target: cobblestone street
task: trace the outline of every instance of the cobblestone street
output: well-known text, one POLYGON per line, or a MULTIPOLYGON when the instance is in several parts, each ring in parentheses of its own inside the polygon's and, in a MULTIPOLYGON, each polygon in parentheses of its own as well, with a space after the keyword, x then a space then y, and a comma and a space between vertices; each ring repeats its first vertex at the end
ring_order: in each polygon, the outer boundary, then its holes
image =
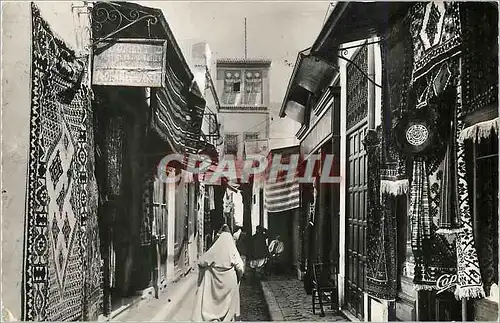
MULTIPOLYGON (((289 321, 348 321, 342 316, 335 313, 329 308, 325 308, 326 317, 320 317, 319 312, 315 316, 312 312, 311 296, 306 294, 301 281, 293 277, 282 277, 276 276, 262 282, 248 278, 243 280, 240 286, 241 308, 239 321, 270 321, 274 318, 270 315, 269 310, 277 312, 280 320, 289 321), (263 288, 267 290, 267 297, 269 302, 269 309, 264 295, 263 288)), ((159 319, 159 313, 165 313, 160 320, 171 321, 191 321, 192 307, 195 301, 196 291, 195 285, 190 285, 189 290, 182 296, 182 300, 177 300, 173 308, 168 300, 174 301, 177 293, 173 293, 171 297, 164 295, 159 299, 150 299, 130 309, 112 321, 148 321, 159 319), (170 306, 171 310, 165 311, 166 306, 170 306)))
MULTIPOLYGON (((264 297, 259 282, 252 282, 249 280, 243 280, 240 287, 241 307, 241 314, 240 321, 269 321, 270 319, 264 297)), ((196 291, 194 288, 185 296, 179 308, 173 316, 169 317, 169 321, 189 321, 191 318, 192 307, 195 300, 196 291)))
POLYGON ((274 276, 263 282, 263 286, 270 291, 275 300, 272 302, 271 307, 278 307, 278 309, 273 309, 280 311, 284 321, 326 321, 330 322, 339 321, 349 321, 329 308, 325 307, 325 317, 320 317, 318 309, 316 316, 312 311, 312 296, 307 294, 303 286, 303 282, 293 277, 284 277, 274 276))
POLYGON ((270 321, 268 310, 260 284, 260 282, 251 280, 247 278, 243 280, 240 286, 241 310, 241 314, 240 321, 270 321))

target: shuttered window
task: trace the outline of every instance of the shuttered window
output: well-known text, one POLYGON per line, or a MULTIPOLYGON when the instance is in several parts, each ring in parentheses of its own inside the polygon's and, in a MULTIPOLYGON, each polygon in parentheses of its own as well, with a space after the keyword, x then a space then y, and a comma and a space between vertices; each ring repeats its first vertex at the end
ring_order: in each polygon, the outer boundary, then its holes
POLYGON ((226 134, 225 137, 225 153, 227 154, 231 154, 236 155, 238 151, 238 142, 239 136, 236 134, 226 134))

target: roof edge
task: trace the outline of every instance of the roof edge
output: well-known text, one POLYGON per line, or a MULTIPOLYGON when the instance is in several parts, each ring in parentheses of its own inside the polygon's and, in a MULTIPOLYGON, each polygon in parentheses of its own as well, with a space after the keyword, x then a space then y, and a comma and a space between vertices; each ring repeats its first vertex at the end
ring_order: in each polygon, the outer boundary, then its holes
POLYGON ((278 151, 289 150, 296 149, 300 149, 300 144, 296 144, 298 145, 283 146, 285 147, 274 148, 269 150, 269 153, 277 152, 278 151))
POLYGON ((265 65, 269 66, 272 64, 272 60, 264 58, 220 58, 216 60, 216 64, 218 65, 231 64, 243 64, 241 65, 248 64, 252 64, 265 65))
POLYGON ((314 42, 312 46, 312 51, 317 52, 321 50, 321 48, 325 43, 327 39, 332 32, 335 28, 339 19, 340 19, 350 4, 351 3, 347 1, 342 1, 344 2, 339 2, 335 3, 333 9, 329 15, 326 22, 323 26, 318 36, 314 42))
POLYGON ((284 118, 286 115, 285 111, 287 102, 288 102, 288 99, 293 82, 294 83, 297 72, 301 63, 304 58, 310 55, 311 48, 308 48, 303 50, 298 53, 296 63, 294 64, 294 68, 291 76, 288 83, 287 89, 285 93, 279 113, 280 118, 284 118))

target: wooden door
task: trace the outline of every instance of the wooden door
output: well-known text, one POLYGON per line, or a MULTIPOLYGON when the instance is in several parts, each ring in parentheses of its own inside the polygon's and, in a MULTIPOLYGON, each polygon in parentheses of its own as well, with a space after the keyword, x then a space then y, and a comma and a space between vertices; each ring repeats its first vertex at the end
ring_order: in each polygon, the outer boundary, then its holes
POLYGON ((188 184, 183 180, 176 184, 175 205, 176 209, 175 220, 175 233, 174 256, 174 265, 176 273, 176 277, 180 277, 184 272, 188 258, 187 254, 188 240, 188 229, 189 199, 188 184))
POLYGON ((158 251, 157 249, 158 257, 158 281, 160 284, 166 280, 167 274, 167 261, 168 245, 167 247, 168 218, 167 189, 167 185, 157 178, 154 183, 153 193, 153 213, 158 240, 158 251))
POLYGON ((365 265, 366 258, 365 251, 365 240, 367 223, 366 219, 367 195, 367 178, 366 174, 367 156, 363 143, 368 127, 366 122, 363 122, 354 129, 350 129, 350 133, 347 137, 347 170, 346 237, 346 257, 345 264, 346 268, 345 289, 345 297, 347 310, 363 321, 364 305, 364 297, 365 265))

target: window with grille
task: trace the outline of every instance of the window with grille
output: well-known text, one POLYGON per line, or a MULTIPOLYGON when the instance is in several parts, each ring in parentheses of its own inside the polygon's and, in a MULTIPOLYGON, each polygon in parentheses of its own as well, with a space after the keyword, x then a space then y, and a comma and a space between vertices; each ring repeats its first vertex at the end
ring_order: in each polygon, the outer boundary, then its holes
POLYGON ((209 113, 211 114, 206 114, 208 115, 209 133, 207 134, 211 135, 215 135, 216 134, 218 129, 217 130, 217 125, 216 118, 215 114, 209 113))
POLYGON ((236 105, 240 104, 241 95, 240 95, 242 87, 242 81, 241 70, 225 70, 224 73, 224 89, 222 97, 222 104, 236 105))
POLYGON ((186 246, 186 242, 188 225, 188 215, 189 211, 188 206, 188 184, 183 180, 179 181, 181 182, 176 183, 175 202, 175 206, 176 214, 175 218, 174 249, 174 266, 178 266, 183 264, 183 252, 186 246))
POLYGON ((224 71, 224 89, 222 97, 222 103, 228 105, 262 105, 262 100, 263 85, 262 78, 262 71, 253 69, 243 70, 228 69, 224 71))
POLYGON ((238 150, 238 135, 236 134, 226 134, 225 137, 225 153, 228 154, 232 154, 236 155, 238 150))
POLYGON ((262 104, 262 74, 260 70, 245 70, 245 91, 243 99, 243 104, 248 105, 258 105, 262 104))
POLYGON ((157 235, 159 240, 165 239, 167 234, 167 216, 168 218, 167 209, 167 188, 166 183, 157 178, 156 178, 153 184, 153 195, 152 199, 153 213, 154 224, 153 222, 154 229, 153 230, 157 235))

